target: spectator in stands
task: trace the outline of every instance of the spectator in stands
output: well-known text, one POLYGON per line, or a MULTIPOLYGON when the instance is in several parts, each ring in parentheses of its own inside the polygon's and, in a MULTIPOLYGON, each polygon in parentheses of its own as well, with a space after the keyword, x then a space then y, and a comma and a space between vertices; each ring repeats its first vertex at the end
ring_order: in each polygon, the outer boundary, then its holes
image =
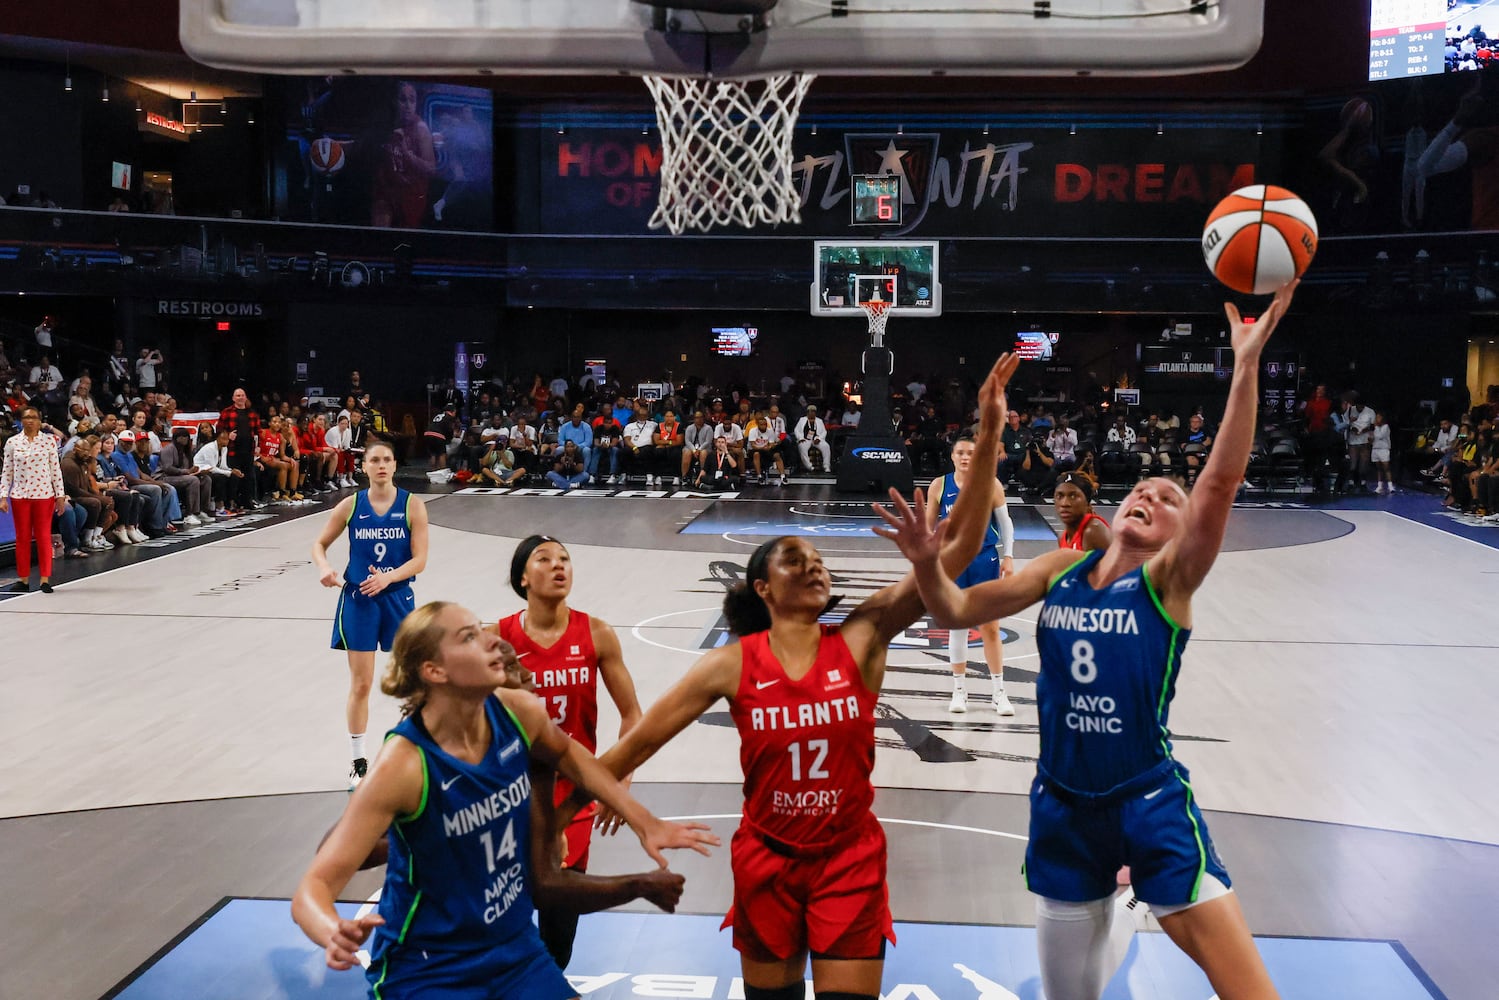
POLYGON ((195 467, 208 470, 210 475, 215 518, 224 519, 231 516, 230 506, 233 497, 238 491, 233 481, 243 477, 243 471, 230 465, 230 430, 221 423, 213 439, 198 449, 193 459, 195 467))
POLYGON ((1213 438, 1206 425, 1202 414, 1195 412, 1189 417, 1187 431, 1183 439, 1185 464, 1189 483, 1195 480, 1197 474, 1206 459, 1206 452, 1212 448, 1213 438), (1201 447, 1202 451, 1189 447, 1195 445, 1201 447))
POLYGON ((4 349, 3 342, 0 342, 0 380, 9 380, 13 378, 14 374, 14 368, 7 356, 4 349))
POLYGON ((1474 476, 1474 487, 1475 513, 1489 521, 1499 520, 1499 439, 1491 420, 1487 432, 1487 443, 1481 449, 1482 460, 1474 476))
POLYGON ((137 432, 132 442, 122 444, 118 450, 122 453, 116 461, 129 477, 132 469, 138 469, 135 475, 146 483, 157 485, 162 488, 166 509, 165 513, 167 533, 174 533, 185 520, 183 502, 175 488, 156 473, 155 466, 159 466, 159 455, 152 455, 149 438, 137 432))
POLYGON ((644 474, 646 486, 655 485, 655 450, 654 441, 657 425, 650 417, 647 406, 642 402, 637 404, 634 417, 624 429, 621 452, 621 466, 626 481, 631 474, 644 474))
POLYGON ((283 497, 294 502, 302 502, 305 498, 302 491, 304 479, 303 464, 298 433, 294 422, 288 417, 282 417, 280 427, 282 439, 281 457, 291 463, 288 471, 287 488, 288 492, 283 493, 283 497))
POLYGON ((769 417, 762 415, 750 430, 747 440, 747 453, 753 464, 752 474, 755 480, 766 482, 763 467, 765 459, 773 461, 779 484, 785 486, 787 477, 780 449, 780 441, 771 429, 769 417))
POLYGON ((22 432, 6 440, 0 472, 0 513, 11 511, 15 527, 15 555, 18 579, 10 589, 17 592, 29 592, 32 546, 36 548, 40 589, 45 593, 52 593, 50 581, 53 556, 51 525, 54 515, 61 515, 68 509, 58 454, 58 439, 43 432, 41 414, 34 406, 22 410, 22 432))
POLYGON ((714 437, 714 449, 702 464, 693 485, 694 490, 738 490, 741 480, 742 466, 730 447, 727 435, 719 434, 714 437))
POLYGON ((241 510, 262 506, 255 496, 255 460, 259 445, 261 424, 259 413, 250 407, 248 393, 242 388, 236 388, 232 394, 230 406, 221 411, 216 431, 229 431, 227 460, 231 469, 237 474, 232 477, 237 493, 236 501, 241 510))
POLYGON ((526 471, 515 464, 514 454, 508 446, 509 441, 508 436, 503 434, 491 440, 491 446, 483 460, 479 475, 483 481, 501 486, 509 486, 521 483, 526 477, 526 471))
POLYGON ((1055 461, 1046 444, 1047 436, 1044 430, 1033 430, 1031 440, 1026 444, 1021 463, 1015 474, 1023 490, 1042 495, 1052 493, 1058 473, 1054 466, 1055 461))
POLYGON ((714 439, 721 437, 726 440, 727 446, 738 462, 738 466, 741 471, 746 467, 743 458, 746 445, 746 436, 745 429, 729 417, 714 425, 714 439))
POLYGON ((845 406, 844 411, 841 415, 840 424, 847 428, 858 428, 861 417, 861 408, 859 403, 849 401, 845 406))
POLYGON ((1047 436, 1046 445, 1053 458, 1053 472, 1059 474, 1075 467, 1077 463, 1076 453, 1078 442, 1077 432, 1069 426, 1069 419, 1065 414, 1056 418, 1047 436))
POLYGON ((668 471, 673 474, 673 486, 680 486, 682 481, 677 474, 684 442, 683 429, 673 408, 668 407, 663 413, 662 417, 652 438, 659 470, 660 481, 664 483, 668 471))
POLYGON ((135 374, 135 385, 143 392, 155 389, 164 383, 163 374, 161 370, 164 366, 163 356, 158 349, 150 347, 142 347, 134 364, 135 374))
POLYGON ((487 443, 493 442, 502 437, 509 441, 509 429, 506 425, 503 413, 495 411, 487 419, 487 423, 481 430, 481 440, 487 443))
POLYGON ((283 435, 283 418, 274 412, 261 430, 256 464, 263 472, 270 498, 274 503, 290 499, 288 484, 296 464, 285 455, 285 447, 283 435))
POLYGON ((578 403, 572 409, 570 417, 559 429, 559 439, 564 445, 568 442, 573 442, 581 458, 582 467, 585 472, 590 466, 594 439, 592 427, 585 419, 584 407, 582 403, 578 403))
POLYGON ((78 379, 69 400, 70 407, 76 405, 82 408, 85 416, 96 424, 102 417, 92 393, 92 380, 89 375, 85 374, 78 379))
POLYGON ((707 422, 705 412, 700 408, 693 411, 691 423, 684 428, 682 439, 683 443, 680 459, 680 481, 691 481, 691 471, 694 465, 702 466, 713 449, 714 429, 707 422))
POLYGON ((369 391, 367 387, 363 385, 360 370, 352 370, 350 373, 348 386, 346 391, 346 395, 354 397, 356 403, 360 401, 360 398, 368 395, 369 391))
POLYGON ((455 416, 461 412, 464 402, 463 395, 456 385, 456 378, 449 377, 446 381, 444 388, 440 391, 438 401, 440 406, 445 410, 450 408, 455 416))
POLYGON ((147 510, 146 496, 141 492, 129 489, 128 484, 113 463, 112 455, 116 442, 113 437, 101 437, 98 446, 91 453, 93 471, 101 487, 112 499, 114 508, 119 517, 116 540, 123 538, 123 544, 132 545, 149 540, 149 536, 141 526, 147 510))
POLYGON ((586 483, 588 478, 580 452, 574 440, 563 441, 561 450, 556 452, 552 470, 547 473, 546 478, 558 489, 569 490, 586 483))
POLYGON ((318 492, 328 493, 341 488, 337 478, 338 452, 328 440, 327 418, 325 414, 319 413, 308 420, 299 437, 299 449, 310 467, 314 487, 318 492))
POLYGON ((517 466, 523 469, 529 474, 536 473, 540 468, 540 455, 537 430, 530 422, 529 418, 523 414, 517 417, 509 433, 511 448, 514 453, 517 466))
POLYGON ((1450 458, 1450 454, 1457 437, 1458 429, 1451 419, 1444 418, 1440 421, 1437 433, 1433 436, 1428 446, 1430 454, 1436 460, 1422 472, 1423 476, 1434 479, 1442 475, 1450 458))
POLYGON ((944 428, 938 420, 934 408, 930 403, 922 402, 913 406, 913 418, 904 429, 906 446, 911 460, 914 474, 921 475, 925 469, 935 475, 940 474, 948 450, 942 439, 944 428))
POLYGON ((40 353, 47 355, 52 355, 56 352, 53 337, 55 326, 54 317, 46 314, 34 330, 34 338, 40 353))
POLYGON ((1345 481, 1351 491, 1363 493, 1371 492, 1367 484, 1371 469, 1370 460, 1375 415, 1373 409, 1362 404, 1358 392, 1350 390, 1342 396, 1342 419, 1347 449, 1347 460, 1338 477, 1335 488, 1340 493, 1344 491, 1345 481))
MULTIPOLYGON (((142 521, 144 534, 149 538, 157 538, 175 531, 170 522, 169 512, 171 501, 170 490, 154 480, 137 463, 134 456, 135 434, 127 429, 116 438, 104 438, 101 442, 101 450, 98 460, 106 474, 124 482, 124 487, 143 497, 142 521)), ((137 537, 136 542, 145 540, 137 537)))
POLYGON ((130 416, 130 426, 126 429, 134 435, 146 437, 152 454, 158 453, 161 447, 161 442, 157 435, 148 428, 149 412, 143 407, 132 410, 130 416))
POLYGON ((1016 409, 1009 409, 1007 422, 1001 433, 1001 444, 997 477, 1002 484, 1007 483, 1014 477, 1026 456, 1026 440, 1021 428, 1021 413, 1016 409))
POLYGON ((830 473, 832 460, 826 427, 819 416, 817 406, 809 405, 804 416, 796 423, 795 436, 803 467, 809 471, 814 469, 811 456, 814 451, 818 453, 821 459, 821 472, 830 473))
POLYGON ((53 363, 49 355, 42 354, 37 364, 31 368, 29 381, 34 392, 43 398, 44 403, 55 406, 63 402, 65 397, 61 390, 64 379, 62 373, 53 363))
POLYGON ((614 418, 611 405, 606 401, 599 404, 597 414, 591 423, 594 445, 587 469, 591 481, 597 482, 601 467, 607 464, 607 482, 614 485, 619 469, 619 458, 623 428, 614 418), (604 462, 605 455, 608 460, 604 462))
POLYGON ((433 470, 445 468, 448 451, 457 431, 457 403, 446 403, 434 416, 424 435, 429 458, 429 468, 433 470))
MULTIPOLYGON (((326 446, 332 451, 331 474, 339 488, 348 489, 356 486, 352 477, 353 466, 351 418, 350 414, 340 414, 334 427, 327 430, 325 437, 326 446)), ((324 419, 320 414, 319 421, 324 419)), ((479 442, 476 436, 475 443, 479 442)))
POLYGON ((1443 504, 1464 512, 1470 512, 1475 506, 1473 488, 1480 465, 1480 441, 1477 432, 1466 422, 1460 426, 1458 435, 1453 447, 1448 466, 1448 479, 1449 493, 1443 504))
POLYGON ((212 485, 209 470, 195 467, 192 456, 192 432, 184 427, 173 428, 170 440, 158 455, 157 478, 175 489, 185 511, 183 523, 190 527, 196 527, 211 519, 212 485))
POLYGON ((89 435, 81 440, 72 452, 60 462, 65 490, 71 502, 84 508, 88 513, 81 542, 84 548, 101 551, 114 548, 116 543, 130 544, 128 538, 116 526, 118 520, 112 500, 96 478, 93 456, 99 440, 98 435, 89 435), (105 535, 113 531, 113 541, 105 535))
POLYGON ((544 465, 549 465, 554 461, 556 453, 559 449, 560 438, 558 417, 554 414, 543 417, 537 430, 537 451, 540 462, 544 465))
POLYGON ((548 386, 549 396, 554 399, 559 398, 566 399, 570 389, 570 385, 567 379, 561 370, 556 370, 554 376, 548 386))
POLYGON ((107 364, 108 377, 104 387, 107 398, 118 394, 124 385, 132 381, 131 377, 133 366, 130 357, 126 352, 122 340, 116 339, 107 364))

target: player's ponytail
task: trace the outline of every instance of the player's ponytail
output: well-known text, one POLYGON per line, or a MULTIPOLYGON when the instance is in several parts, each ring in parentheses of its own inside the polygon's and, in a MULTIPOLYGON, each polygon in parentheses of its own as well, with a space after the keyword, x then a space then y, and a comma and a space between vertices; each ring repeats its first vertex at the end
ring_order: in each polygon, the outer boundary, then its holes
POLYGON ((730 588, 723 601, 723 612, 731 633, 737 636, 743 636, 767 630, 772 626, 769 608, 754 587, 755 581, 768 579, 767 563, 777 546, 789 536, 782 536, 763 543, 752 553, 747 566, 745 580, 730 588))
POLYGON ((441 642, 445 633, 438 619, 450 602, 432 601, 416 609, 405 618, 398 630, 392 648, 391 657, 381 681, 382 692, 401 701, 403 716, 408 716, 422 709, 428 693, 428 685, 421 675, 421 667, 425 662, 438 660, 441 642))

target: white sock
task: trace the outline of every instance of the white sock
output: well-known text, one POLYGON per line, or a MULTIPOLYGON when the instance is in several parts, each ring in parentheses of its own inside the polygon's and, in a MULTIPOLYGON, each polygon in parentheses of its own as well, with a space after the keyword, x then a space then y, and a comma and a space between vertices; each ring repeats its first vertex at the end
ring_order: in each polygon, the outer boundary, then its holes
POLYGON ((366 758, 365 749, 365 733, 359 734, 350 734, 350 738, 352 751, 352 759, 356 759, 366 758))

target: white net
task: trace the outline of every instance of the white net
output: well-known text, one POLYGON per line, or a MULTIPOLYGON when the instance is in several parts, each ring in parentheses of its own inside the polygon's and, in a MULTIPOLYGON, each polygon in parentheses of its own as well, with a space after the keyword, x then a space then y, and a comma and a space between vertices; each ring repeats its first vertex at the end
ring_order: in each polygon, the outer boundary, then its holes
POLYGON ((868 331, 870 335, 872 346, 883 346, 883 338, 890 313, 890 303, 876 298, 863 303, 862 307, 868 316, 868 331))
POLYGON ((799 194, 791 179, 792 137, 802 101, 815 78, 813 74, 795 73, 745 80, 709 80, 687 77, 644 77, 656 103, 663 152, 658 205, 649 222, 651 229, 667 228, 673 235, 728 225, 750 228, 761 224, 800 223, 799 194))

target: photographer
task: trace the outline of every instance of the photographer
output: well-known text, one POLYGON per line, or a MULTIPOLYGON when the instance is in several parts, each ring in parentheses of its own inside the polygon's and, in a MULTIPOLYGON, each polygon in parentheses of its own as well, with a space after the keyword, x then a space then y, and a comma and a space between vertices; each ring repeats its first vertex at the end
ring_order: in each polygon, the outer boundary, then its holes
POLYGON ((1059 471, 1056 467, 1056 461, 1046 444, 1046 431, 1038 429, 1027 444, 1025 452, 1016 474, 1023 490, 1043 495, 1049 494, 1052 490, 1059 471))

